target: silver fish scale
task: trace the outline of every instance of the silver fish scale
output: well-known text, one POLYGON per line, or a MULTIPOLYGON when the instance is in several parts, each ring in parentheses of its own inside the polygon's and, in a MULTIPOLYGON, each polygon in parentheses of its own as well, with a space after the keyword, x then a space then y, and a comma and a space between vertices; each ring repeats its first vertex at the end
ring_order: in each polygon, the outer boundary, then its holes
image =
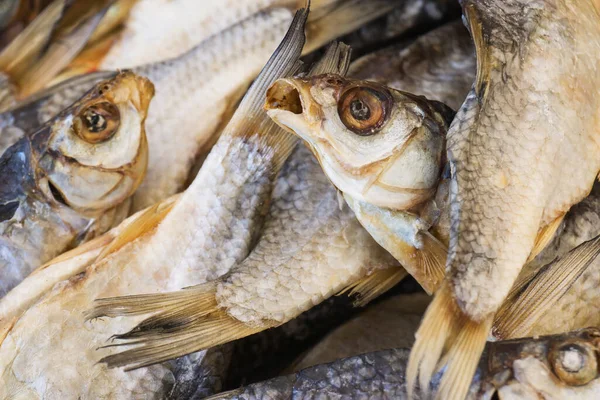
MULTIPOLYGON (((275 177, 269 160, 272 155, 261 152, 254 140, 233 139, 232 141, 222 140, 213 148, 200 174, 162 224, 165 232, 170 231, 180 234, 173 245, 181 251, 179 261, 173 265, 175 271, 186 271, 186 274, 172 273, 169 282, 169 288, 176 289, 219 277, 247 256, 261 229, 266 212, 264 205, 268 204, 271 195, 275 177), (189 223, 187 229, 182 228, 189 223)), ((156 234, 155 246, 165 247, 164 238, 156 234)))

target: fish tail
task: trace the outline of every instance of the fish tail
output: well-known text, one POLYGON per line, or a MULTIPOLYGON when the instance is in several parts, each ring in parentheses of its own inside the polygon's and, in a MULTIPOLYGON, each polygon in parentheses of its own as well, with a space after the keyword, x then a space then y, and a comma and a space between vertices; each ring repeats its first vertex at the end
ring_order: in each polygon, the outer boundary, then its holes
POLYGON ((344 1, 320 0, 313 0, 312 5, 314 12, 311 16, 308 25, 308 41, 304 52, 308 53, 324 45, 333 39, 353 31, 370 21, 386 14, 394 8, 398 6, 398 2, 394 0, 348 0, 344 1))
POLYGON ((483 322, 477 322, 464 318, 460 328, 460 332, 451 344, 448 352, 440 366, 446 365, 447 367, 436 394, 436 399, 461 400, 465 399, 472 381, 493 322, 493 316, 489 316, 483 322))
POLYGON ((429 391, 429 383, 447 342, 451 340, 456 330, 455 322, 458 311, 451 296, 450 290, 447 285, 443 285, 436 294, 425 314, 418 330, 415 335, 416 340, 411 351, 407 367, 406 374, 407 395, 409 399, 413 398, 413 394, 417 379, 419 379, 421 392, 426 395, 429 391))
POLYGON ((416 382, 418 377, 420 389, 426 398, 429 393, 431 379, 437 367, 448 366, 436 394, 437 399, 460 400, 465 398, 473 377, 491 327, 493 318, 489 317, 481 322, 472 321, 462 313, 456 304, 448 284, 444 283, 435 295, 423 318, 421 325, 416 334, 416 340, 410 355, 406 375, 408 398, 412 398, 416 382))
POLYGON ((29 66, 31 61, 38 57, 49 41, 55 27, 57 23, 62 16, 68 0, 55 0, 40 13, 0 54, 0 70, 12 76, 24 71, 29 66))
POLYGON ((354 303, 355 307, 360 307, 364 306, 373 300, 386 292, 406 277, 408 273, 403 267, 392 267, 391 268, 379 269, 364 277, 348 286, 339 293, 340 294, 348 293, 351 296, 356 296, 354 303))
POLYGON ((153 314, 126 333, 114 335, 111 339, 123 342, 104 346, 103 348, 126 346, 134 346, 122 352, 103 357, 100 361, 110 368, 124 367, 128 370, 140 368, 232 341, 261 331, 276 325, 267 322, 259 326, 250 326, 228 315, 223 309, 219 308, 216 298, 216 281, 174 292, 148 295, 139 295, 100 299, 96 301, 96 306, 85 316, 89 319, 106 316, 111 317, 153 314))
MULTIPOLYGON (((65 28, 59 27, 59 31, 54 34, 50 44, 38 60, 19 77, 17 85, 20 89, 19 95, 22 99, 43 88, 65 67, 69 64, 88 42, 90 38, 104 17, 111 4, 107 4, 99 9, 93 6, 91 11, 77 16, 76 22, 65 28)), ((106 1, 103 3, 111 3, 106 1)))

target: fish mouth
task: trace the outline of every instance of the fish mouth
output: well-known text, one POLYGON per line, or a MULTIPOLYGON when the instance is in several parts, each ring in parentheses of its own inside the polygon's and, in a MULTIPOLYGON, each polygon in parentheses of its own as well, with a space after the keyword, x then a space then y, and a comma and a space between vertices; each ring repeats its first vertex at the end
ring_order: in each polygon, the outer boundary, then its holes
POLYGON ((310 95, 300 79, 279 79, 268 89, 264 108, 270 118, 285 130, 299 137, 310 144, 313 140, 313 135, 307 120, 307 112, 310 102, 310 95))

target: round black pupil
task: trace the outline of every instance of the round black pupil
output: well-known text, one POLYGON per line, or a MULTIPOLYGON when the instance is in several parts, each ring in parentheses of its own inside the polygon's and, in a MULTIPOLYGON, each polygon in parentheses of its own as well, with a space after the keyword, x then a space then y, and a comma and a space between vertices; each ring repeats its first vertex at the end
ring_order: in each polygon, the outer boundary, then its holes
POLYGON ((357 120, 363 121, 369 119, 371 114, 369 107, 360 99, 354 99, 350 104, 350 112, 353 117, 357 120))
POLYGON ((88 129, 92 132, 99 132, 105 129, 106 127, 106 122, 105 118, 101 115, 95 112, 90 112, 86 114, 86 120, 88 127, 88 129))

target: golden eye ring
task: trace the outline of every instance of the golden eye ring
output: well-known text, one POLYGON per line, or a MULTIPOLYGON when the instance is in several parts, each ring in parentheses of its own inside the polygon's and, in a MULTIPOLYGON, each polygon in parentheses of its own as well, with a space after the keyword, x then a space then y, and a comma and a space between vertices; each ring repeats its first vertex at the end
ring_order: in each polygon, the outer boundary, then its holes
POLYGON ((75 133, 82 139, 91 144, 101 143, 111 138, 117 131, 120 124, 120 114, 119 110, 113 103, 105 102, 96 103, 83 110, 75 121, 74 126, 75 133))
POLYGON ((369 136, 375 134, 383 127, 389 116, 393 102, 391 94, 385 88, 376 88, 369 86, 357 86, 347 89, 342 93, 338 102, 338 114, 344 126, 354 133, 361 136, 369 136))
POLYGON ((595 347, 586 342, 580 341, 571 341, 573 342, 562 343, 552 348, 549 354, 549 361, 555 375, 564 383, 571 386, 579 386, 587 384, 598 376, 598 368, 597 353, 595 347))

